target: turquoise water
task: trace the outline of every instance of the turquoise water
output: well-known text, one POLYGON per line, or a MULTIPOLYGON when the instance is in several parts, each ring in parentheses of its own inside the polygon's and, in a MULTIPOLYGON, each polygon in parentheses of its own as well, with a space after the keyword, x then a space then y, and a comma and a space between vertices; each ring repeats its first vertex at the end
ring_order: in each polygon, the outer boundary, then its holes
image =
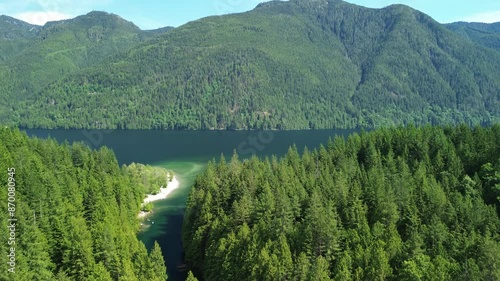
POLYGON ((138 130, 130 131, 44 130, 27 130, 28 135, 44 138, 51 137, 60 142, 67 141, 71 143, 75 141, 82 141, 94 149, 105 145, 113 150, 120 165, 134 162, 159 166, 173 170, 180 182, 179 188, 170 193, 167 199, 154 202, 153 212, 145 222, 144 230, 137 235, 149 250, 156 239, 162 249, 167 267, 169 280, 184 280, 186 273, 177 271, 177 265, 183 263, 181 236, 182 221, 186 202, 192 185, 197 175, 203 171, 208 161, 215 158, 219 159, 222 153, 228 159, 233 153, 237 153, 241 160, 255 154, 261 157, 275 155, 281 156, 285 154, 290 146, 295 144, 300 151, 306 146, 311 149, 317 147, 337 135, 345 136, 352 134, 355 130, 282 131, 158 131, 138 130))

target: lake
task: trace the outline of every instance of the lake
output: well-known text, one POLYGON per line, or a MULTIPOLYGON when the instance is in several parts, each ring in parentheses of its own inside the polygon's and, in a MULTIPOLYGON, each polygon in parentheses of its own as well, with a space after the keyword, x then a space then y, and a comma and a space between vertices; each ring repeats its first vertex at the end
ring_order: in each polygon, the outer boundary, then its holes
POLYGON ((223 153, 228 161, 235 151, 241 159, 250 157, 255 154, 260 157, 275 155, 283 156, 294 143, 301 152, 305 146, 312 150, 337 135, 346 136, 358 130, 325 130, 283 131, 183 131, 121 130, 24 130, 31 136, 42 138, 53 138, 60 142, 67 141, 71 143, 75 141, 82 141, 94 149, 103 146, 113 149, 120 165, 129 164, 133 162, 161 166, 174 171, 180 182, 180 187, 170 194, 168 198, 154 203, 154 213, 148 217, 152 222, 146 221, 146 229, 137 235, 149 250, 156 239, 162 249, 168 272, 169 280, 185 280, 186 273, 178 272, 176 266, 182 262, 181 228, 186 201, 191 187, 197 175, 203 171, 207 162, 214 158, 218 160, 223 153))

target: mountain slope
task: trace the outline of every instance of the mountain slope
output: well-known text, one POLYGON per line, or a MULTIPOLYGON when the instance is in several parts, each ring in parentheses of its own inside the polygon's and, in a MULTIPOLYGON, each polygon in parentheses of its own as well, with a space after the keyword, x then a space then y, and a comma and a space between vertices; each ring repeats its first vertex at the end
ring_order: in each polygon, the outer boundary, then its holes
POLYGON ((296 1, 268 2, 247 13, 207 18, 192 22, 142 44, 125 53, 106 60, 102 64, 65 77, 46 88, 10 113, 7 121, 27 127, 107 128, 207 129, 268 128, 283 129, 375 127, 385 125, 415 123, 480 123, 493 121, 500 116, 500 57, 496 51, 481 47, 461 37, 422 13, 400 4, 380 9, 370 9, 340 1, 296 1))
MULTIPOLYGON (((36 36, 29 37, 29 45, 5 62, 5 66, 9 68, 9 72, 4 76, 4 85, 11 85, 10 93, 18 99, 38 91, 49 83, 65 75, 96 64, 108 57, 129 49, 140 43, 156 36, 161 32, 151 32, 143 31, 133 24, 116 15, 96 11, 68 20, 50 22, 42 27, 31 27, 37 31, 36 36)), ((13 23, 23 26, 32 26, 17 20, 13 23)), ((13 38, 14 41, 23 37, 19 36, 13 38)))
POLYGON ((79 69, 93 65, 114 54, 128 49, 138 44, 147 38, 139 28, 132 23, 124 20, 118 16, 101 12, 92 12, 74 19, 47 23, 40 31, 35 41, 32 45, 7 62, 15 73, 18 82, 23 84, 16 87, 29 94, 38 90, 43 86, 65 74, 73 72, 79 69))
POLYGON ((446 27, 455 32, 483 46, 495 49, 500 50, 500 22, 490 24, 474 22, 470 23, 464 22, 456 22, 454 23, 446 24, 446 27))
POLYGON ((40 26, 32 25, 27 23, 5 15, 0 15, 0 61, 4 61, 23 50, 23 49, 27 47, 32 39, 37 36, 41 28, 40 26))

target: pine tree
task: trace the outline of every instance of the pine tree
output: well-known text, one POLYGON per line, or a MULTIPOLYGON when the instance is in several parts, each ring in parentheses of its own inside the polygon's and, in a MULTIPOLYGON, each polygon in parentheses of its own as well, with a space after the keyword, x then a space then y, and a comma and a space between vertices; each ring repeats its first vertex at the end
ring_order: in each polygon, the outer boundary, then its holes
POLYGON ((82 217, 74 218, 76 217, 70 217, 68 221, 68 239, 64 248, 66 249, 63 254, 62 267, 68 275, 76 279, 84 279, 89 278, 95 265, 92 253, 92 243, 91 236, 86 227, 86 223, 82 217))
POLYGON ((309 275, 310 266, 311 268, 310 262, 307 256, 304 252, 301 252, 299 256, 296 258, 296 262, 294 264, 294 269, 293 274, 298 281, 303 281, 307 280, 307 276, 309 275))
POLYGON ((327 281, 331 280, 329 274, 329 265, 326 259, 322 256, 318 256, 315 260, 310 271, 308 279, 310 281, 327 281))
POLYGON ((256 158, 236 164, 223 164, 209 172, 210 182, 205 175, 200 176, 189 198, 184 236, 188 242, 185 251, 195 253, 200 259, 188 259, 206 280, 327 280, 334 278, 338 280, 495 280, 498 274, 496 269, 500 224, 494 200, 486 200, 485 187, 496 183, 496 164, 469 165, 466 161, 485 161, 484 151, 498 151, 499 143, 482 136, 480 155, 474 155, 473 148, 464 154, 460 137, 453 135, 462 129, 420 128, 411 127, 383 130, 350 137, 346 144, 337 146, 330 143, 326 149, 320 148, 311 152, 305 150, 304 155, 298 159, 293 147, 282 160, 275 157, 260 160, 256 158), (227 190, 231 194, 222 198, 219 190, 227 190), (474 166, 474 174, 464 172, 474 166), (229 179, 237 174, 239 180, 229 179))
POLYGON ((161 249, 158 243, 155 241, 154 245, 149 255, 150 265, 150 269, 153 274, 152 273, 153 280, 163 281, 167 279, 167 271, 161 249))
POLYGON ((186 281, 197 281, 199 280, 195 277, 194 276, 192 272, 190 271, 189 270, 188 275, 186 281))

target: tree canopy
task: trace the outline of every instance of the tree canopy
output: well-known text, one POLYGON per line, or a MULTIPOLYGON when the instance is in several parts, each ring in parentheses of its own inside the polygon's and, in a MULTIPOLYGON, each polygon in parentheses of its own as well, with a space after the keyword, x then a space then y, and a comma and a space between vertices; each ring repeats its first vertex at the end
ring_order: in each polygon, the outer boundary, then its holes
POLYGON ((80 143, 70 144, 59 144, 54 140, 44 140, 27 137, 25 133, 4 127, 0 131, 0 183, 5 188, 0 188, 0 221, 5 222, 10 218, 15 218, 15 243, 10 246, 4 238, 11 236, 10 231, 7 227, 0 227, 0 235, 3 241, 0 245, 1 260, 0 280, 136 280, 166 280, 166 267, 159 247, 156 243, 150 254, 136 236, 139 226, 137 215, 146 192, 134 183, 144 180, 136 175, 132 175, 125 167, 120 168, 113 152, 107 148, 92 150, 80 143), (7 255, 12 251, 10 247, 15 247, 15 273, 8 272, 7 255), (15 200, 12 205, 8 205, 8 188, 11 177, 15 180, 15 200), (13 217, 9 216, 13 209, 13 217))
POLYGON ((311 151, 306 148, 301 156, 293 146, 284 157, 259 159, 255 157, 241 162, 235 154, 228 163, 223 157, 219 162, 211 161, 206 171, 197 178, 188 200, 183 229, 183 243, 187 260, 194 272, 206 280, 500 280, 500 142, 500 125, 485 128, 453 127, 416 127, 384 129, 349 136, 347 140, 339 137, 311 151))

